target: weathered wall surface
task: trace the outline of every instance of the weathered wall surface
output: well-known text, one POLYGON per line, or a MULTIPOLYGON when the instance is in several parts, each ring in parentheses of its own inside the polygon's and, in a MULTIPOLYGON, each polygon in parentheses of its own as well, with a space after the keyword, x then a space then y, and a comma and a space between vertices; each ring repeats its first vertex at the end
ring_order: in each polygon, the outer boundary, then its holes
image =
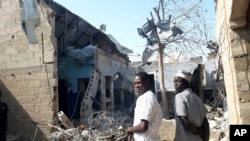
POLYGON ((112 79, 111 89, 113 90, 113 80, 116 73, 119 72, 123 78, 125 76, 128 70, 128 61, 127 61, 121 57, 118 56, 114 54, 115 55, 104 53, 102 50, 98 49, 97 49, 95 53, 95 63, 96 69, 100 71, 100 87, 102 91, 102 100, 103 102, 102 109, 106 109, 113 110, 114 108, 114 93, 112 90, 111 94, 110 99, 108 99, 104 96, 106 96, 105 90, 106 91, 107 84, 105 76, 110 76, 112 79), (108 103, 112 104, 109 106, 106 104, 108 103))
POLYGON ((216 21, 217 27, 216 34, 220 49, 220 53, 222 57, 222 60, 224 72, 225 85, 226 89, 228 106, 229 114, 229 120, 230 124, 243 124, 250 123, 250 115, 248 111, 250 110, 250 94, 249 96, 250 88, 250 74, 249 65, 250 58, 249 54, 250 44, 249 45, 250 40, 249 29, 248 30, 249 21, 247 17, 248 13, 249 1, 247 0, 238 1, 236 0, 218 0, 216 7, 216 21))
POLYGON ((7 102, 9 109, 9 128, 8 133, 15 135, 22 135, 24 140, 33 140, 34 136, 36 141, 47 140, 49 132, 47 124, 52 122, 57 111, 57 100, 56 96, 57 92, 56 55, 56 40, 52 37, 54 36, 53 29, 53 16, 49 21, 47 16, 51 16, 49 9, 43 5, 37 5, 40 16, 40 25, 35 30, 35 34, 38 42, 33 44, 29 44, 27 37, 22 25, 21 7, 20 3, 23 0, 0 0, 0 16, 1 18, 0 27, 0 89, 3 94, 3 101, 7 102))

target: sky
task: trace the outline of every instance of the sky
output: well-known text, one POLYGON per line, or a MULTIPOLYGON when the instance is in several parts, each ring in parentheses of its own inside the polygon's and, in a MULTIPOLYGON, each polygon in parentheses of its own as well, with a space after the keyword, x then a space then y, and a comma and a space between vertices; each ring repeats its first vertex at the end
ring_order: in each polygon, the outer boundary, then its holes
MULTIPOLYGON (((141 60, 141 56, 137 56, 140 54, 141 55, 146 45, 146 39, 139 36, 137 32, 137 28, 140 28, 146 23, 147 19, 151 17, 150 12, 153 12, 153 8, 158 4, 158 0, 53 0, 65 7, 70 11, 79 16, 97 28, 99 28, 101 24, 106 24, 106 32, 113 35, 114 38, 122 45, 133 50, 134 54, 130 55, 129 58, 135 61, 141 60)), ((204 10, 207 10, 206 18, 210 23, 215 25, 214 4, 213 0, 203 0, 204 10)))

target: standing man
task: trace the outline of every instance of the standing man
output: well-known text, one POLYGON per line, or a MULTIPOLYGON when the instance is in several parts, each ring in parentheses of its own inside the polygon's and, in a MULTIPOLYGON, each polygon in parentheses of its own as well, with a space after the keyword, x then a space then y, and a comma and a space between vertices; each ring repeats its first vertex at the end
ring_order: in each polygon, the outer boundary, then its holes
POLYGON ((2 94, 0 90, 0 141, 6 141, 7 139, 6 135, 7 133, 7 121, 8 123, 7 117, 8 109, 7 104, 1 101, 2 94))
POLYGON ((175 140, 173 141, 208 141, 209 139, 209 126, 208 121, 206 115, 206 109, 201 98, 199 97, 189 88, 191 79, 191 73, 189 73, 185 71, 180 71, 175 75, 174 82, 174 86, 176 90, 175 103, 175 109, 176 129, 176 133, 175 140))
POLYGON ((134 84, 135 92, 139 95, 136 101, 136 104, 134 112, 134 117, 133 126, 127 128, 127 131, 129 135, 128 137, 129 141, 160 141, 160 137, 159 130, 162 119, 162 113, 161 108, 154 93, 150 90, 149 91, 149 86, 150 82, 149 75, 145 72, 138 72, 135 77, 134 84))

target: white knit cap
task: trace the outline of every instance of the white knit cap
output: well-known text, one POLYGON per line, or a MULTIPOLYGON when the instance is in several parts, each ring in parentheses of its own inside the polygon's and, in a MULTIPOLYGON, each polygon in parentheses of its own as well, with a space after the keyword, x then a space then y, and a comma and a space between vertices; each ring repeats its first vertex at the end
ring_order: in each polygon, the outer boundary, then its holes
POLYGON ((181 70, 177 72, 175 76, 180 77, 188 81, 189 82, 190 82, 192 77, 191 73, 188 72, 183 70, 181 70))

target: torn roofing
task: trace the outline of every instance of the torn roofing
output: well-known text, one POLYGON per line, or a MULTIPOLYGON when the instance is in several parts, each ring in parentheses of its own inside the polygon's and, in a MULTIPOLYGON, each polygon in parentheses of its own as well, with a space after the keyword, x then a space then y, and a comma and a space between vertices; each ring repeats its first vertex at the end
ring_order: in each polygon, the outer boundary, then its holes
POLYGON ((63 39, 67 42, 67 46, 74 46, 80 48, 80 47, 84 47, 94 42, 91 41, 97 41, 97 46, 102 49, 106 52, 119 55, 120 56, 127 60, 128 60, 128 56, 124 54, 121 53, 117 48, 114 42, 112 42, 107 35, 102 32, 101 30, 97 29, 92 25, 77 15, 71 12, 63 6, 58 3, 57 3, 52 0, 44 0, 44 1, 55 13, 55 36, 58 40, 63 39))

